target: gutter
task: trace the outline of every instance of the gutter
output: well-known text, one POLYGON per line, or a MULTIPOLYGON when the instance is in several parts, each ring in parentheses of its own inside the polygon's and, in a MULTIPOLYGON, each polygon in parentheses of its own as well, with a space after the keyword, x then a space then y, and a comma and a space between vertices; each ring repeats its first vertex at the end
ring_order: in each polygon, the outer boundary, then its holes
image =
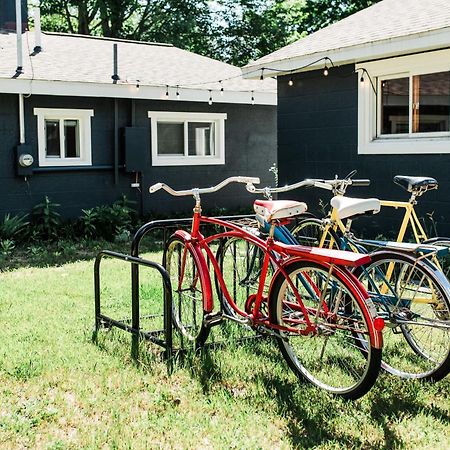
POLYGON ((265 76, 287 75, 285 73, 292 73, 323 69, 324 65, 323 58, 327 57, 330 58, 335 66, 350 64, 388 58, 395 56, 404 56, 409 54, 418 53, 435 50, 445 49, 450 47, 450 27, 445 27, 431 32, 429 31, 378 41, 374 41, 358 45, 327 50, 300 56, 269 61, 265 61, 245 66, 241 69, 244 79, 259 79, 263 68, 273 68, 278 70, 270 71, 266 69, 264 71, 265 76), (306 68, 301 68, 312 62, 321 59, 321 61, 306 68))

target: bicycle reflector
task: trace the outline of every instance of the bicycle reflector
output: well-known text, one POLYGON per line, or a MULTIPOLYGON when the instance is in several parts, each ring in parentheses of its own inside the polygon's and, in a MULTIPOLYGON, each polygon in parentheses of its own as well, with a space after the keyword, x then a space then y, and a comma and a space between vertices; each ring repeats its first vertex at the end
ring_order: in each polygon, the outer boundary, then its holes
POLYGON ((374 320, 374 327, 376 331, 380 331, 381 332, 385 326, 385 322, 383 318, 379 317, 376 317, 374 320))

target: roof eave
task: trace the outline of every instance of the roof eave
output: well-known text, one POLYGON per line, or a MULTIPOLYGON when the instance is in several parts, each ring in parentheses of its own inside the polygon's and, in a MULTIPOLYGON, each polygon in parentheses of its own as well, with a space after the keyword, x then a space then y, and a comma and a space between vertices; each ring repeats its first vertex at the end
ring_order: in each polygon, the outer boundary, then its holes
POLYGON ((277 95, 275 91, 260 91, 254 90, 253 94, 247 91, 226 91, 222 97, 219 91, 211 91, 207 89, 181 89, 181 99, 177 100, 175 89, 170 88, 168 98, 165 93, 166 87, 142 85, 137 90, 135 84, 113 84, 38 80, 22 79, 0 78, 0 93, 5 93, 33 95, 70 96, 120 98, 137 99, 200 102, 208 102, 210 95, 212 94, 214 102, 221 103, 244 104, 251 104, 253 95, 255 104, 264 105, 277 105, 277 95))
POLYGON ((289 58, 270 61, 248 65, 242 68, 243 78, 248 79, 259 79, 261 74, 262 69, 264 69, 264 76, 277 76, 292 73, 316 70, 324 67, 324 57, 330 58, 335 66, 339 66, 349 64, 421 52, 446 48, 450 47, 450 27, 446 27, 441 29, 377 41, 354 46, 346 47, 289 58), (268 67, 277 70, 267 70, 268 67), (311 63, 319 60, 319 62, 312 64, 311 63), (308 67, 303 68, 301 67, 308 65, 308 67))

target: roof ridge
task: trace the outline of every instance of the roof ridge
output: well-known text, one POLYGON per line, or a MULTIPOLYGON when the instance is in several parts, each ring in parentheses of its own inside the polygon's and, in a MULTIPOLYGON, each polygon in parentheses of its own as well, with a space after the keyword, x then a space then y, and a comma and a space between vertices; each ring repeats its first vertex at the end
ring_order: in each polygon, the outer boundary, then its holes
POLYGON ((80 38, 101 40, 106 41, 129 43, 139 44, 153 46, 169 47, 173 47, 173 44, 167 43, 152 42, 127 39, 109 37, 88 35, 73 33, 52 32, 46 31, 42 31, 42 33, 47 35, 54 36, 59 36, 80 38))

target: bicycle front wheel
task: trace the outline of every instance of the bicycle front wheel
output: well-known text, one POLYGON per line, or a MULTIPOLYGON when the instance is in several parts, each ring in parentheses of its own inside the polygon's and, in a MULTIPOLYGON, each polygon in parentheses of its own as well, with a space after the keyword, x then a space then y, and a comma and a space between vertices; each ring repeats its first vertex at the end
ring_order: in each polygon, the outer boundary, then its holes
POLYGON ((202 282, 195 258, 192 250, 186 244, 183 240, 176 236, 172 236, 167 243, 165 257, 166 269, 170 276, 172 287, 172 317, 174 325, 181 335, 197 347, 201 346, 205 341, 209 333, 209 328, 204 325, 203 290, 202 282))
POLYGON ((350 399, 356 399, 368 392, 375 382, 380 368, 381 360, 381 349, 375 343, 375 335, 381 340, 380 334, 374 330, 370 314, 364 302, 364 298, 353 289, 348 287, 348 281, 340 270, 311 262, 297 261, 289 265, 286 272, 292 284, 283 276, 278 276, 271 291, 269 305, 271 321, 276 325, 296 329, 300 331, 279 331, 280 338, 278 342, 282 353, 290 368, 298 375, 330 393, 350 399), (316 326, 316 334, 304 338, 299 332, 305 329, 305 318, 299 303, 299 298, 307 310, 310 319, 316 326), (328 309, 326 313, 324 303, 328 309))
POLYGON ((450 307, 448 287, 441 285, 446 279, 437 277, 434 267, 419 261, 410 255, 389 251, 381 251, 371 254, 372 262, 363 269, 359 269, 358 277, 370 295, 380 314, 384 317, 386 325, 384 333, 383 362, 382 367, 388 372, 401 377, 437 381, 446 376, 450 371, 450 307))

